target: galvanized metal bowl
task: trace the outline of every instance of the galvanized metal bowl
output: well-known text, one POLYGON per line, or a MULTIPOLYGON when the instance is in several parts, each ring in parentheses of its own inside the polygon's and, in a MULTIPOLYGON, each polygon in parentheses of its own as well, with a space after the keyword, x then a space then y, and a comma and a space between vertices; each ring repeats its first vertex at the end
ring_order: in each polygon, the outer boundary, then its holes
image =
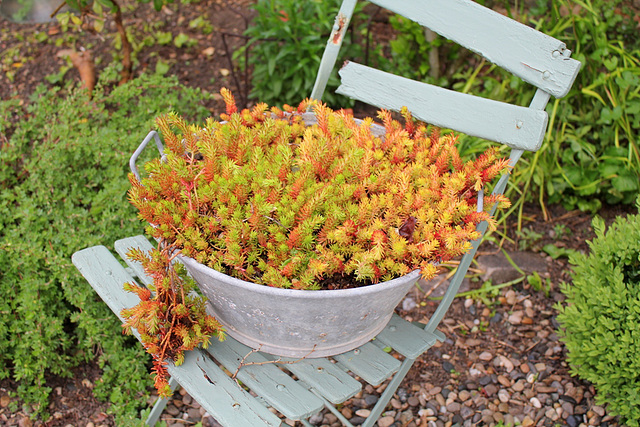
POLYGON ((224 325, 229 335, 241 342, 255 349, 280 356, 313 358, 330 356, 351 350, 369 341, 385 327, 397 306, 421 275, 418 269, 402 277, 385 282, 351 289, 329 290, 297 290, 276 288, 245 281, 226 275, 197 262, 192 258, 181 256, 180 258, 208 300, 208 312, 224 325))

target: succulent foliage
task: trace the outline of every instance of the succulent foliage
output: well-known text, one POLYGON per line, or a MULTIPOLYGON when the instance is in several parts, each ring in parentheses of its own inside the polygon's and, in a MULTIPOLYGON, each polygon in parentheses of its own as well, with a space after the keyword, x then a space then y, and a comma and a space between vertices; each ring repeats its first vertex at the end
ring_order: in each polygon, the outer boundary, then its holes
MULTIPOLYGON (((154 226, 148 229, 152 236, 169 242, 183 254, 215 269, 244 280, 284 288, 317 289, 321 280, 337 276, 352 276, 363 285, 391 279, 420 268, 425 279, 434 276, 435 264, 463 254, 470 248, 470 241, 480 237, 475 226, 483 220, 492 221, 487 211, 477 212, 477 193, 483 186, 508 168, 507 160, 498 158, 497 150, 489 150, 475 160, 463 161, 457 152, 453 135, 440 137, 437 129, 429 134, 425 125, 415 122, 408 111, 403 111, 405 126, 394 120, 388 111, 378 112, 386 133, 380 138, 372 131, 373 120, 368 118, 359 123, 344 111, 334 112, 321 103, 305 100, 297 108, 285 107, 285 111, 259 103, 251 110, 238 111, 230 91, 222 90, 228 110, 221 123, 210 119, 201 127, 190 124, 173 113, 156 120, 166 142, 166 161, 158 159, 146 164, 147 177, 140 182, 131 175, 130 201, 139 209, 140 218, 154 226), (317 124, 306 125, 302 116, 310 107, 317 124)), ((503 197, 485 197, 485 210, 497 202, 508 203, 503 197)))
MULTIPOLYGON (((285 105, 284 110, 261 103, 249 110, 238 111, 231 92, 222 90, 227 109, 220 122, 208 119, 203 127, 191 124, 175 114, 162 115, 156 121, 166 143, 164 157, 145 163, 146 177, 140 180, 131 173, 129 198, 143 220, 151 225, 146 229, 161 245, 149 255, 137 251, 130 253, 154 279, 156 295, 130 283, 127 288, 141 298, 140 304, 122 313, 127 320, 125 328, 137 327, 148 352, 153 355, 156 386, 162 396, 171 393, 167 382, 166 359, 181 363, 183 351, 208 342, 210 335, 222 336, 222 327, 205 313, 201 298, 190 299, 188 295, 195 283, 180 269, 174 269, 171 260, 179 253, 236 278, 276 287, 308 290, 333 287, 332 283, 347 276, 362 285, 389 280, 419 268, 426 279, 436 274, 436 264, 467 252, 473 240, 480 236, 475 227, 482 221, 493 221, 487 211, 477 211, 477 195, 486 183, 508 169, 508 161, 498 158, 498 150, 489 150, 475 160, 462 161, 451 135, 441 137, 437 129, 429 134, 425 125, 415 122, 406 108, 402 112, 406 123, 403 127, 388 111, 379 111, 384 137, 376 136, 371 117, 359 122, 343 110, 335 112, 317 101, 305 100, 296 109, 285 105)), ((485 210, 495 203, 509 204, 502 195, 485 198, 485 210)))
POLYGON ((212 335, 224 340, 222 326, 211 316, 206 314, 204 298, 194 292, 197 286, 181 264, 171 265, 173 257, 168 246, 160 244, 160 248, 148 254, 140 249, 133 249, 126 255, 131 259, 140 262, 147 273, 153 278, 153 285, 148 288, 132 283, 125 284, 125 289, 136 294, 140 299, 140 303, 134 307, 121 311, 126 320, 123 326, 126 332, 131 333, 133 327, 137 330, 146 349, 154 358, 152 371, 154 375, 156 388, 162 397, 168 397, 173 393, 168 382, 167 359, 173 360, 177 366, 183 363, 185 351, 191 350, 201 344, 206 348, 212 335))

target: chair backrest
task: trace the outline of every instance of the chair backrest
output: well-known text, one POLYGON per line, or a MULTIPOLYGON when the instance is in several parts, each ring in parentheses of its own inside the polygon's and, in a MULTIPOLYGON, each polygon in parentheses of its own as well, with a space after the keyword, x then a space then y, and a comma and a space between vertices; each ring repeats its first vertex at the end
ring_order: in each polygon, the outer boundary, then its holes
MULTIPOLYGON (((580 62, 570 58, 571 51, 561 42, 540 32, 469 0, 372 0, 371 2, 406 17, 463 46, 537 87, 537 92, 528 108, 461 93, 397 76, 352 62, 346 63, 339 72, 342 83, 337 92, 377 107, 396 111, 406 105, 415 117, 427 123, 505 144, 517 150, 537 151, 540 147, 546 131, 548 118, 544 110, 550 96, 561 97, 567 94, 580 68, 580 62)), ((357 0, 344 0, 325 50, 311 98, 321 99, 357 0)))
MULTIPOLYGON (((580 62, 570 58, 571 53, 562 42, 469 0, 369 0, 375 4, 406 17, 478 54, 536 87, 536 92, 529 106, 520 106, 474 96, 411 80, 349 61, 340 69, 341 84, 336 92, 380 108, 397 111, 406 106, 414 117, 427 123, 511 146, 510 165, 514 167, 524 151, 537 151, 541 146, 549 123, 545 108, 551 96, 558 98, 568 94, 581 66, 580 62)), ((355 7, 357 0, 343 0, 320 65, 311 98, 321 99, 355 7)), ((472 243, 472 248, 462 259, 441 302, 425 327, 427 331, 433 333, 453 301, 480 243, 481 238, 472 243)), ((504 193, 509 177, 508 173, 502 176, 494 188, 493 194, 504 193)), ((487 223, 480 223, 477 228, 482 235, 486 231, 487 223)), ((482 191, 478 198, 478 209, 482 209, 482 191)))

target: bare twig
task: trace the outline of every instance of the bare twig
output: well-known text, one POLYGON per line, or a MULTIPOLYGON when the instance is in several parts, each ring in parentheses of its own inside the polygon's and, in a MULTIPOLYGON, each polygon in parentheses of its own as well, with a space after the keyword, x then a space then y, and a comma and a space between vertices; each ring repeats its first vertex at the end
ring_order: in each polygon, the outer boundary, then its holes
POLYGON ((186 420, 179 418, 162 418, 162 421, 175 421, 175 422, 187 424, 192 425, 196 424, 196 422, 194 422, 186 420))
POLYGON ((132 47, 126 32, 122 17, 121 8, 115 0, 112 0, 114 7, 114 21, 121 40, 123 58, 122 59, 123 71, 122 69, 120 84, 126 83, 131 79, 133 63, 131 59, 132 51, 132 47))
POLYGON ((491 338, 492 341, 504 346, 508 347, 516 351, 518 351, 520 350, 512 345, 500 340, 493 338, 491 338))
POLYGON ((67 1, 63 0, 50 15, 50 18, 54 18, 66 4, 66 2, 67 1))
POLYGON ((535 347, 542 341, 540 340, 535 342, 526 349, 525 349, 524 353, 528 353, 530 351, 535 347))
POLYGON ((370 47, 371 29, 371 25, 374 19, 378 13, 383 8, 379 6, 378 7, 374 13, 370 16, 367 23, 365 39, 365 50, 364 65, 369 65, 369 53, 370 47))
POLYGON ((297 363, 308 358, 315 350, 316 346, 315 344, 311 350, 304 356, 298 359, 294 360, 284 360, 280 357, 274 360, 268 360, 261 362, 245 362, 250 355, 260 351, 261 346, 257 349, 253 349, 248 353, 244 356, 235 372, 231 378, 235 380, 237 375, 241 368, 248 366, 257 365, 276 364, 280 364, 284 365, 297 363))
MULTIPOLYGON (((225 32, 220 32, 221 36, 221 40, 222 40, 225 51, 225 55, 227 58, 234 83, 238 92, 242 97, 241 103, 246 107, 247 103, 247 99, 246 99, 239 82, 234 66, 232 59, 232 54, 227 43, 226 38, 229 34, 225 32)), ((248 48, 245 40, 245 50, 248 50, 248 48)))
POLYGON ((277 220, 273 218, 266 215, 263 215, 263 217, 271 221, 276 223, 283 228, 287 229, 286 228, 282 223, 281 223, 277 220))

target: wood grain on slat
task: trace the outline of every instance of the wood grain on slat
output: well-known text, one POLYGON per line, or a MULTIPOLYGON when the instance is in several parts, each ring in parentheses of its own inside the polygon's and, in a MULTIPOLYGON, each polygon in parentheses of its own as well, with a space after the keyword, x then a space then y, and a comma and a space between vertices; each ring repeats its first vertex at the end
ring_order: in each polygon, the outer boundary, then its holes
POLYGON ((457 92, 394 75, 356 63, 348 62, 339 72, 343 82, 336 92, 381 108, 398 111, 405 105, 416 118, 430 124, 505 144, 514 148, 532 151, 537 150, 541 145, 546 129, 548 117, 545 111, 535 110, 457 92))
POLYGON ((72 255, 72 262, 102 299, 117 316, 121 321, 125 321, 120 312, 124 309, 133 307, 138 304, 140 300, 135 294, 124 291, 123 287, 126 282, 135 282, 134 278, 130 275, 105 246, 95 246, 77 252, 72 255))
POLYGON ((285 416, 294 420, 304 419, 320 411, 324 406, 323 401, 308 390, 304 388, 261 354, 232 339, 228 339, 222 342, 212 340, 208 350, 210 354, 228 370, 233 373, 237 372, 237 378, 254 391, 285 416), (242 361, 243 365, 238 369, 242 361))
POLYGON ((285 362, 282 366, 293 373, 294 375, 333 404, 339 404, 352 397, 361 390, 361 383, 353 378, 349 374, 326 358, 293 359, 285 358, 280 359, 285 362))
POLYGON ((565 96, 571 87, 582 63, 568 57, 570 51, 566 50, 566 45, 560 41, 470 0, 372 0, 373 3, 402 15, 463 46, 483 56, 483 57, 558 98, 565 96))
POLYGON ((178 379, 181 386, 215 418, 222 425, 231 427, 238 426, 280 426, 281 422, 279 418, 244 390, 212 361, 208 358, 202 350, 186 352, 184 364, 179 367, 170 367, 169 372, 173 377, 178 379))

